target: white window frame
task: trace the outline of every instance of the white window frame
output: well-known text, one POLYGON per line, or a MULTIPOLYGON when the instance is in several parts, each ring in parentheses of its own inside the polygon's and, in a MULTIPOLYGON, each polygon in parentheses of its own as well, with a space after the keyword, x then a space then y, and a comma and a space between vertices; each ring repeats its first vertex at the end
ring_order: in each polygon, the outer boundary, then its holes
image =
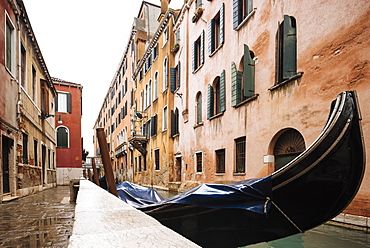
POLYGON ((163 108, 162 115, 162 131, 167 131, 168 127, 168 109, 167 105, 163 108))

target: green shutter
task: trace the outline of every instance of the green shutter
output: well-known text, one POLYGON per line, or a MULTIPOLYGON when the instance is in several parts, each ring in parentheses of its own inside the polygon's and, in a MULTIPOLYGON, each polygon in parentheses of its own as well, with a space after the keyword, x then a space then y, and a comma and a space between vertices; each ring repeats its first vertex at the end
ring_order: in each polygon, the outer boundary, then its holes
POLYGON ((67 93, 67 112, 70 113, 72 112, 72 107, 71 104, 72 106, 71 99, 71 93, 67 93))
POLYGON ((173 136, 177 133, 176 130, 176 116, 173 110, 171 110, 171 136, 173 136))
POLYGON ((170 68, 170 90, 172 93, 175 92, 176 88, 177 72, 177 68, 170 68))
POLYGON ((208 24, 208 55, 211 56, 215 49, 215 41, 214 37, 215 33, 215 22, 213 18, 208 24))
POLYGON ((220 111, 223 112, 226 110, 226 99, 225 84, 226 86, 225 77, 225 70, 223 70, 222 74, 221 72, 220 83, 220 111))
POLYGON ((255 85, 254 80, 255 76, 254 75, 254 70, 255 65, 254 61, 251 57, 249 49, 250 48, 246 45, 244 45, 244 92, 244 96, 248 98, 254 96, 255 93, 254 86, 255 85))
POLYGON ((253 0, 248 0, 248 16, 253 10, 253 0))
POLYGON ((242 20, 242 4, 241 0, 233 0, 233 29, 236 29, 238 27, 242 20))
POLYGON ((220 44, 223 44, 224 42, 224 3, 223 3, 220 9, 220 44))
POLYGON ((12 68, 12 29, 7 20, 6 22, 6 66, 11 72, 12 68))
POLYGON ((287 79, 295 75, 297 70, 296 66, 297 54, 297 50, 296 27, 296 23, 295 18, 287 15, 284 15, 283 29, 283 80, 287 79))
POLYGON ((209 84, 208 85, 208 90, 207 107, 207 119, 211 118, 214 114, 214 91, 213 87, 209 84))
POLYGON ((196 50, 197 43, 195 42, 193 42, 192 47, 192 72, 194 73, 197 68, 196 61, 196 56, 197 58, 196 52, 197 48, 196 50))
POLYGON ((204 63, 204 32, 205 34, 204 29, 201 34, 200 45, 200 64, 203 65, 204 63))
POLYGON ((231 77, 232 75, 231 83, 231 87, 232 87, 231 91, 231 95, 232 101, 231 102, 232 106, 235 106, 241 102, 241 90, 242 76, 242 72, 238 71, 234 62, 232 62, 231 67, 231 77))

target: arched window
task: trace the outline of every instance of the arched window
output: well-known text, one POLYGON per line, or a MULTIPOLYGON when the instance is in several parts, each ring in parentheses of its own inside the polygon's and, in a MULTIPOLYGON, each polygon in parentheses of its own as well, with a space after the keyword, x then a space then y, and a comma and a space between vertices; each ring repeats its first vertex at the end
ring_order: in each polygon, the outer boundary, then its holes
POLYGON ((67 128, 62 126, 59 126, 57 129, 57 148, 69 148, 69 132, 67 128))
POLYGON ((163 91, 165 91, 168 87, 168 61, 167 56, 164 60, 163 67, 163 91))
POLYGON ((202 122, 202 93, 200 92, 199 91, 196 97, 196 124, 201 124, 202 122))
POLYGON ((296 157, 302 152, 306 149, 305 144, 303 137, 297 130, 293 129, 288 129, 287 131, 283 132, 277 140, 274 147, 275 165, 275 171, 278 170, 284 166, 296 157))
POLYGON ((158 73, 159 75, 158 71, 156 71, 154 77, 154 83, 153 96, 153 100, 156 100, 158 97, 158 73))

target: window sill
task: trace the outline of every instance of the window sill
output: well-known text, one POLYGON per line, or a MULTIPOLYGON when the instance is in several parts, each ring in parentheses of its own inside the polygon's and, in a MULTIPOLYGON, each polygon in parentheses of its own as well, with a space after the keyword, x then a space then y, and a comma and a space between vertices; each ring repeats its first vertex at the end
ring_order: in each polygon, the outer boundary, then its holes
POLYGON ((302 77, 303 73, 304 72, 298 72, 297 74, 286 80, 279 83, 268 89, 269 91, 273 91, 285 85, 298 79, 302 77))
POLYGON ((223 43, 219 45, 209 56, 210 57, 211 57, 215 54, 223 47, 223 43))
POLYGON ((171 137, 174 139, 177 137, 181 136, 180 135, 179 133, 175 134, 171 137))
POLYGON ((233 176, 244 176, 247 174, 244 172, 235 172, 234 171, 233 176))
POLYGON ((239 103, 234 106, 234 108, 238 108, 244 105, 257 99, 259 95, 260 94, 255 94, 254 96, 250 97, 239 103))
POLYGON ((201 123, 195 124, 193 128, 195 129, 199 127, 204 125, 204 124, 202 121, 201 123))
POLYGON ((196 68, 198 69, 195 69, 192 73, 194 74, 198 72, 203 66, 205 64, 201 64, 201 65, 196 68))
POLYGON ((223 116, 224 112, 225 111, 222 112, 217 114, 209 118, 208 120, 212 120, 217 118, 223 116))
POLYGON ((224 173, 215 173, 215 176, 224 176, 226 174, 224 173))
POLYGON ((255 13, 257 9, 258 8, 254 8, 250 14, 246 17, 245 16, 244 20, 238 25, 239 26, 234 29, 235 31, 239 31, 242 27, 243 26, 244 26, 255 13))

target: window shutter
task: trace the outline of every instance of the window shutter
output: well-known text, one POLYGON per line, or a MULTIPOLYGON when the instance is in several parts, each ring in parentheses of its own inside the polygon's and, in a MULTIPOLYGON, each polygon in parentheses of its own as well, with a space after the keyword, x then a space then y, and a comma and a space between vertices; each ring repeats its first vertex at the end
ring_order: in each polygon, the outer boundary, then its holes
POLYGON ((195 41, 192 45, 192 72, 195 72, 196 68, 197 70, 196 60, 197 56, 196 51, 197 50, 196 47, 197 45, 195 41))
POLYGON ((157 131, 157 115, 156 115, 152 117, 150 122, 151 128, 151 136, 155 136, 157 131))
POLYGON ((177 87, 180 88, 181 84, 181 79, 180 81, 181 76, 180 72, 181 74, 181 64, 179 60, 178 64, 177 69, 177 87))
POLYGON ((255 72, 255 63, 250 54, 249 47, 246 45, 244 45, 244 76, 244 96, 248 98, 254 96, 255 92, 254 88, 255 82, 254 84, 255 78, 254 74, 255 72))
POLYGON ((287 15, 284 15, 283 30, 283 79, 287 79, 295 75, 297 70, 296 67, 297 54, 296 52, 297 48, 296 43, 297 43, 296 34, 296 23, 295 18, 287 15))
POLYGON ((171 136, 173 136, 177 133, 176 130, 176 116, 173 110, 171 110, 171 136))
POLYGON ((253 0, 248 0, 248 14, 250 14, 252 12, 253 8, 253 0))
POLYGON ((73 112, 71 110, 71 93, 67 93, 67 112, 69 113, 73 112))
POLYGON ((177 68, 170 68, 170 90, 172 93, 175 92, 176 88, 177 72, 177 68))
POLYGON ((232 95, 232 101, 231 103, 233 107, 240 103, 241 101, 241 91, 242 77, 243 73, 239 71, 237 71, 236 64, 233 62, 232 61, 231 68, 232 81, 231 83, 232 87, 231 91, 232 95))
POLYGON ((214 38, 215 32, 215 28, 214 19, 212 19, 208 24, 208 55, 211 56, 211 55, 215 49, 215 42, 214 38))
POLYGON ((225 84, 226 84, 225 81, 225 70, 223 70, 222 74, 221 72, 220 83, 220 111, 223 112, 226 110, 226 101, 225 84))
POLYGON ((200 50, 201 54, 200 55, 200 64, 203 65, 204 63, 204 32, 205 34, 204 29, 201 34, 201 42, 200 47, 201 45, 200 50))
POLYGON ((214 114, 214 91, 213 87, 209 84, 208 85, 208 90, 207 107, 207 119, 211 118, 214 114))
POLYGON ((223 3, 220 9, 220 44, 223 44, 224 42, 224 3, 223 3))
POLYGON ((241 21, 242 14, 241 16, 242 10, 242 5, 241 0, 233 0, 233 29, 236 29, 238 27, 242 20, 241 21))
POLYGON ((54 99, 55 109, 56 112, 58 112, 58 92, 54 99))

